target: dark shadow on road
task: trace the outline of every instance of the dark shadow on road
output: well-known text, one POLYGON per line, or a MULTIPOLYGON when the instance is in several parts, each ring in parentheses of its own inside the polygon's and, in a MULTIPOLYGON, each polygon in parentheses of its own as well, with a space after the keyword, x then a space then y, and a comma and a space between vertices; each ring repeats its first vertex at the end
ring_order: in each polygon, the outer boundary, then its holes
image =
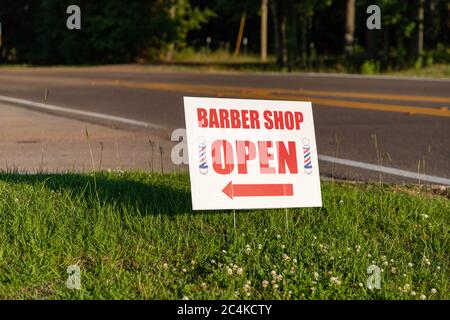
POLYGON ((0 173, 0 180, 8 183, 23 184, 46 188, 58 192, 69 191, 71 197, 77 198, 81 197, 91 206, 110 204, 116 206, 125 212, 133 212, 139 215, 154 215, 158 214, 173 215, 188 213, 192 214, 192 207, 187 175, 183 174, 166 175, 158 174, 149 174, 148 178, 144 179, 142 173, 134 177, 132 173, 112 174, 102 172, 94 174, 77 174, 73 173, 63 174, 32 174, 0 173))

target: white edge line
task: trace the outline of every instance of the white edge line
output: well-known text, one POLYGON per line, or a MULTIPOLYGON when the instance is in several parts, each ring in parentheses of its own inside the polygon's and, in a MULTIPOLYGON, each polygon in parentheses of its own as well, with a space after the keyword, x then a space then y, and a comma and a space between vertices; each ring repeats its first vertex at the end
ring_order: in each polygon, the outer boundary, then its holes
MULTIPOLYGON (((121 123, 149 128, 161 129, 163 127, 148 123, 121 117, 86 111, 76 110, 27 100, 9 97, 0 95, 0 101, 29 106, 45 110, 85 116, 93 118, 112 121, 121 123)), ((422 174, 409 171, 361 162, 324 155, 318 155, 318 159, 321 161, 334 163, 342 165, 380 172, 403 177, 445 185, 450 185, 450 179, 422 174)))
POLYGON ((99 113, 87 111, 78 110, 67 108, 41 103, 31 101, 27 100, 4 96, 0 96, 0 102, 3 102, 23 105, 43 110, 51 111, 88 117, 98 119, 111 121, 124 124, 142 127, 148 128, 159 129, 163 127, 149 123, 126 118, 99 113))
POLYGON ((433 183, 446 185, 450 185, 450 179, 422 174, 417 173, 394 168, 377 165, 345 159, 338 158, 324 155, 319 155, 318 158, 321 161, 334 163, 347 166, 385 173, 389 174, 418 180, 425 181, 433 183))

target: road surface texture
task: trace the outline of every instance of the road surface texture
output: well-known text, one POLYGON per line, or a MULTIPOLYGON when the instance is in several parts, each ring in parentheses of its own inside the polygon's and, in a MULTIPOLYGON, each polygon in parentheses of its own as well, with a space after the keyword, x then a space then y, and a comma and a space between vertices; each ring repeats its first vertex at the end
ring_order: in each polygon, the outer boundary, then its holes
MULTIPOLYGON (((403 170, 424 175, 442 178, 447 181, 450 177, 450 80, 416 79, 327 75, 321 74, 250 74, 194 72, 174 72, 146 66, 129 65, 79 68, 0 68, 1 144, 9 143, 7 149, 3 148, 0 167, 5 167, 5 161, 16 164, 19 159, 32 156, 26 154, 33 143, 21 143, 17 130, 27 132, 27 126, 51 129, 55 120, 46 120, 34 112, 32 120, 23 121, 22 127, 16 126, 14 118, 4 119, 6 104, 29 108, 35 107, 21 103, 5 102, 5 97, 17 98, 75 110, 79 113, 68 113, 46 110, 61 117, 78 119, 75 126, 79 126, 79 143, 85 143, 86 138, 81 127, 95 122, 97 128, 104 127, 110 140, 114 133, 120 131, 123 145, 144 143, 145 147, 135 149, 135 159, 147 157, 149 152, 148 139, 156 140, 169 149, 171 131, 176 128, 184 128, 183 96, 199 96, 312 101, 318 146, 318 150, 321 155, 403 170), (127 120, 123 122, 88 116, 77 111, 111 116, 127 120)), ((421 183, 417 179, 377 172, 351 166, 320 161, 320 171, 323 176, 332 178, 371 181, 421 183)), ((53 158, 51 169, 70 170, 74 159, 82 156, 75 152, 67 159, 56 154, 48 154, 47 159, 53 158)), ((53 127, 52 136, 60 136, 61 148, 71 149, 70 143, 64 144, 65 139, 71 140, 73 136, 65 133, 65 125, 53 127)), ((115 165, 112 160, 108 165, 116 167, 149 169, 148 162, 128 159, 120 165, 115 165)), ((40 141, 41 134, 36 129, 28 132, 22 140, 40 141)), ((114 157, 112 150, 104 159, 114 157)), ((37 155, 41 153, 40 147, 35 146, 37 155)), ((166 168, 177 168, 169 163, 166 168)))

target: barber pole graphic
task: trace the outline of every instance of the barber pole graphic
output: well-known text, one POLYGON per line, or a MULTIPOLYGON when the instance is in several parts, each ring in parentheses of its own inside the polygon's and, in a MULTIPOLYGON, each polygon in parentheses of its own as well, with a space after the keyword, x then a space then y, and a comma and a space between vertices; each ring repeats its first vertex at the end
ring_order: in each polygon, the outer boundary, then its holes
POLYGON ((311 153, 311 149, 309 144, 309 140, 308 138, 304 138, 302 141, 303 145, 304 165, 304 172, 309 175, 310 174, 312 173, 312 166, 311 153))
POLYGON ((206 175, 208 173, 207 154, 206 140, 205 137, 201 136, 200 136, 198 140, 199 144, 199 170, 202 175, 206 175))

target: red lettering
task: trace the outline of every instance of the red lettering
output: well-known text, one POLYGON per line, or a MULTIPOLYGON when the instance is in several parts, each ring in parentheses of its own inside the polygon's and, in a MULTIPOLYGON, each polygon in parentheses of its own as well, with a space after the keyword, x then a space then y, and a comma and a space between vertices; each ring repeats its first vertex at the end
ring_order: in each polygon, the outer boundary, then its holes
POLYGON ((258 144, 259 155, 260 161, 260 173, 263 174, 269 174, 276 173, 274 168, 269 166, 269 161, 274 159, 273 153, 269 153, 269 148, 272 148, 272 142, 270 141, 259 141, 258 144))
POLYGON ((239 111, 234 109, 231 109, 230 112, 231 124, 231 128, 240 128, 241 126, 239 111))
POLYGON ((209 128, 217 128, 219 125, 216 109, 210 109, 209 120, 209 128))
POLYGON ((300 112, 295 112, 294 114, 296 125, 296 130, 300 130, 300 125, 303 121, 303 114, 300 112))
POLYGON ((224 140, 217 140, 213 142, 211 149, 212 155, 213 169, 219 174, 225 175, 229 174, 233 171, 234 167, 233 150, 232 145, 228 141, 224 140))
POLYGON ((219 109, 220 125, 221 128, 229 128, 230 126, 229 115, 227 110, 225 109, 219 109))
POLYGON ((256 149, 255 144, 249 141, 236 141, 236 151, 238 166, 237 164, 239 174, 247 174, 248 170, 247 169, 247 161, 250 160, 254 160, 256 157, 256 149))
POLYGON ((295 124, 294 123, 294 117, 292 113, 293 112, 285 112, 284 120, 285 124, 285 128, 289 130, 291 130, 293 129, 295 124))
POLYGON ((274 111, 274 117, 275 129, 284 129, 283 117, 283 113, 280 111, 274 111))
POLYGON ((197 112, 198 122, 199 127, 206 127, 208 126, 207 113, 206 109, 201 108, 197 108, 197 112))
POLYGON ((297 174, 298 172, 297 160, 296 145, 294 141, 289 141, 288 146, 289 152, 282 141, 277 141, 278 164, 278 172, 282 174, 286 174, 286 165, 288 166, 290 173, 297 174))
POLYGON ((265 120, 265 128, 270 130, 273 129, 274 125, 272 120, 271 118, 272 112, 267 110, 268 111, 264 111, 263 115, 265 120))
POLYGON ((257 111, 253 110, 250 110, 250 114, 251 128, 254 129, 260 129, 259 115, 257 111))

